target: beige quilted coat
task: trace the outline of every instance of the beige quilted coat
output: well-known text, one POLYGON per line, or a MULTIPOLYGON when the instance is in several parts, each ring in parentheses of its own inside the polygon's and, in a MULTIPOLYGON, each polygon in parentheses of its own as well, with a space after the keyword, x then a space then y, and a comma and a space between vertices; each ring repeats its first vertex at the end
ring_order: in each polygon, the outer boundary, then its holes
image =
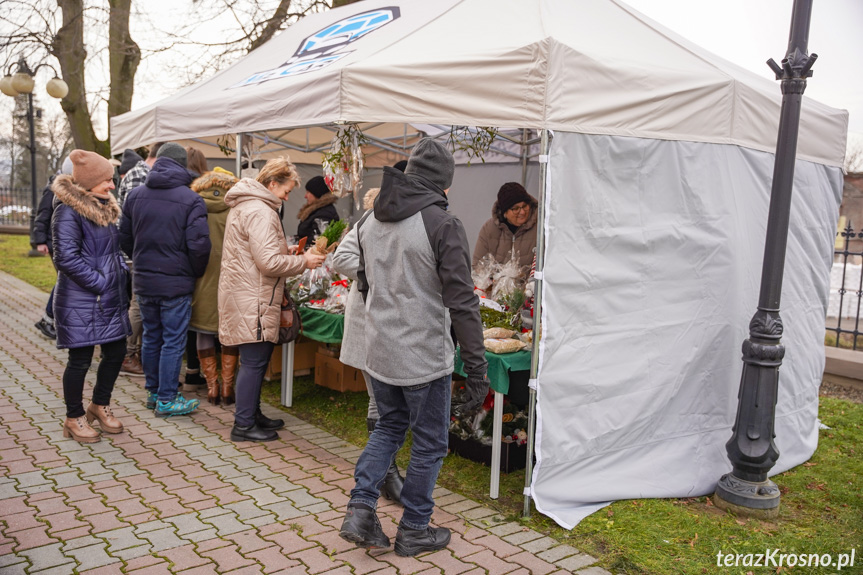
POLYGON ((300 274, 306 268, 303 256, 288 255, 288 247, 277 211, 282 202, 261 184, 252 179, 243 178, 225 195, 225 202, 231 209, 226 223, 218 291, 219 337, 221 344, 230 346, 263 341, 276 342, 278 338, 280 307, 286 277, 300 274))

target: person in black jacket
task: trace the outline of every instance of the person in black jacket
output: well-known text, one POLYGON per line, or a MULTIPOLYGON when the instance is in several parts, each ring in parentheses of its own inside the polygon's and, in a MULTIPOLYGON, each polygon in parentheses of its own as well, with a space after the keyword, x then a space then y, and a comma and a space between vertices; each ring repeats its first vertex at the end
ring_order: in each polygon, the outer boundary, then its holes
POLYGON ((178 382, 191 314, 191 303, 196 281, 205 272, 211 249, 205 201, 188 187, 196 176, 186 168, 187 155, 183 146, 170 142, 162 145, 145 184, 132 190, 124 200, 120 225, 120 240, 123 251, 132 258, 135 272, 134 290, 139 304, 143 326, 142 359, 147 391, 147 407, 153 409, 157 418, 192 413, 200 403, 197 399, 187 400, 178 393, 178 382))
MULTIPOLYGON (((46 186, 43 190, 33 227, 31 242, 40 254, 51 256, 53 264, 51 222, 54 209, 54 194, 51 187, 56 177, 61 174, 71 175, 73 167, 71 159, 67 156, 60 171, 55 175, 51 176, 46 186)), ((50 339, 56 339, 56 332, 54 319, 53 304, 55 288, 52 287, 43 317, 34 326, 46 337, 50 339)))
POLYGON ((315 176, 306 183, 306 188, 305 198, 307 203, 300 209, 297 216, 300 221, 298 226, 297 237, 298 243, 304 236, 307 240, 306 247, 310 248, 317 235, 321 233, 329 222, 340 218, 334 204, 337 200, 336 196, 331 193, 322 176, 315 176))
POLYGON ((97 419, 102 433, 122 433, 123 425, 112 413, 109 405, 113 389, 125 354, 126 338, 131 330, 127 316, 128 302, 126 287, 128 270, 120 253, 116 223, 121 211, 112 193, 114 169, 107 159, 93 152, 74 150, 70 155, 74 166, 72 175, 59 175, 51 185, 55 198, 51 227, 54 261, 59 273, 56 286, 55 305, 58 349, 69 349, 68 361, 63 375, 63 389, 67 412, 62 435, 83 443, 100 442, 100 434, 90 426, 97 419), (99 364, 91 403, 85 411, 82 402, 85 379, 93 358, 95 345, 100 346, 103 357, 99 364))

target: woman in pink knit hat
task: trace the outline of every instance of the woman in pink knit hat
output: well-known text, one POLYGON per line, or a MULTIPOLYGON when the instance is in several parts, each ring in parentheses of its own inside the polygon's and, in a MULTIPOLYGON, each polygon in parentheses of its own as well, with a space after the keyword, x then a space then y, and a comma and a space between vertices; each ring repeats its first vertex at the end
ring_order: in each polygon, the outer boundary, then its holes
POLYGON ((122 433, 123 425, 112 413, 108 404, 126 352, 126 338, 131 332, 128 316, 128 298, 126 288, 128 269, 120 254, 117 223, 121 211, 112 193, 114 169, 107 159, 89 151, 75 150, 69 155, 73 165, 72 175, 60 175, 53 182, 52 189, 56 197, 52 223, 53 256, 58 275, 54 300, 54 311, 58 348, 70 350, 63 378, 63 387, 67 413, 63 428, 63 436, 84 443, 100 442, 100 434, 90 425, 97 420, 102 433, 122 433), (91 402, 85 411, 82 401, 85 378, 91 364, 96 344, 100 346, 103 356, 98 368, 91 402))

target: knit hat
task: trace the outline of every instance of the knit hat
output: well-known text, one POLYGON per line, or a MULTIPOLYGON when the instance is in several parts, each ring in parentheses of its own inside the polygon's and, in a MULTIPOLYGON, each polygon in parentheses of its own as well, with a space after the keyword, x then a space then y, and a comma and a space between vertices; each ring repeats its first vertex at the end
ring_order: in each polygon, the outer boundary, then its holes
POLYGON ((316 176, 307 181, 305 189, 317 198, 321 198, 325 194, 330 192, 330 190, 326 184, 324 178, 321 176, 316 176))
POLYGON ((407 163, 405 174, 421 177, 439 187, 441 191, 449 189, 452 183, 454 175, 454 160, 452 154, 441 144, 430 138, 423 138, 415 146, 407 163))
POLYGON ((166 157, 170 158, 178 162, 183 168, 187 167, 187 154, 185 149, 179 144, 172 142, 167 142, 160 147, 157 153, 157 158, 166 157))
POLYGON ((394 168, 402 172, 404 172, 407 166, 407 160, 402 160, 391 166, 394 168))
POLYGON ((67 155, 63 163, 60 173, 67 175, 72 175, 73 171, 73 164, 71 158, 67 155))
POLYGON ((114 172, 114 168, 107 159, 93 152, 76 149, 71 152, 69 156, 73 164, 72 177, 75 182, 84 189, 89 190, 107 180, 113 180, 114 172))
POLYGON ((513 206, 521 202, 532 204, 533 200, 522 185, 516 182, 509 182, 502 185, 498 192, 497 199, 498 208, 502 215, 513 206))
POLYGON ((121 163, 119 167, 119 175, 124 175, 135 166, 138 162, 143 161, 143 158, 133 150, 128 148, 124 150, 121 163))

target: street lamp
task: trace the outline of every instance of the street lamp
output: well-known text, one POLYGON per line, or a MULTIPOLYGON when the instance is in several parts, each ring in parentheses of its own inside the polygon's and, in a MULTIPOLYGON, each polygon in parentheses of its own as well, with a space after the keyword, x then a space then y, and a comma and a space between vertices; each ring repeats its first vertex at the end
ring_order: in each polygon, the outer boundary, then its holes
POLYGON ((46 90, 49 95, 55 98, 62 99, 68 92, 68 87, 64 81, 58 77, 53 67, 46 63, 41 63, 32 71, 22 57, 17 64, 17 71, 14 75, 10 75, 11 67, 7 68, 6 75, 0 82, 0 90, 4 94, 14 98, 21 94, 27 94, 28 104, 27 117, 29 128, 29 145, 31 168, 31 202, 30 225, 31 249, 28 255, 32 257, 41 255, 32 243, 32 236, 39 199, 37 195, 36 166, 35 123, 32 92, 35 84, 34 78, 35 74, 41 67, 46 66, 53 70, 56 76, 46 84, 46 90))
POLYGON ((771 59, 767 62, 781 83, 782 101, 769 209, 760 292, 757 310, 749 324, 750 336, 743 344, 743 369, 738 398, 738 410, 731 438, 725 446, 733 471, 722 476, 717 485, 714 501, 718 507, 742 514, 767 518, 775 517, 779 512, 780 490, 767 476, 779 457, 774 441, 774 424, 780 366, 786 350, 781 343, 783 325, 779 312, 789 223, 799 124, 806 79, 812 75, 811 68, 818 55, 807 55, 812 0, 794 0, 789 43, 781 68, 771 59))

